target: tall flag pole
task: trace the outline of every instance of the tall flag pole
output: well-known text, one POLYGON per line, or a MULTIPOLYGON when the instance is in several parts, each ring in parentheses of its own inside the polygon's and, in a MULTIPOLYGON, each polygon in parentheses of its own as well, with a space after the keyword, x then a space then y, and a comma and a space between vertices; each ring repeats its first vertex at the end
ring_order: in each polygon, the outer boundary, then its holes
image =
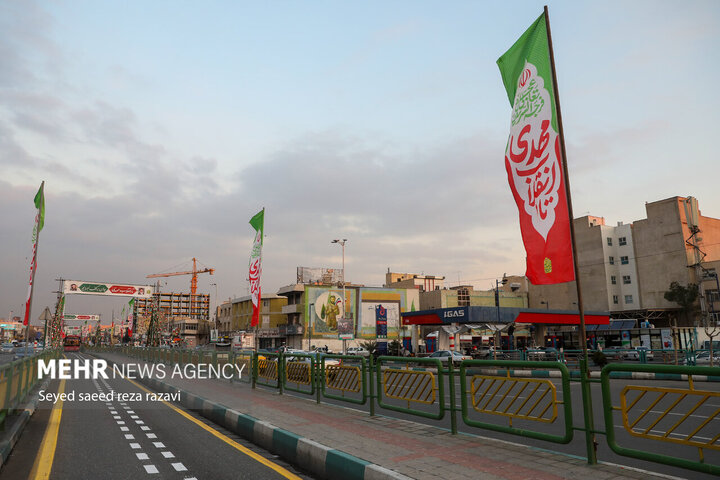
MULTIPOLYGON (((555 284, 576 280, 582 347, 584 360, 583 379, 589 377, 587 339, 582 292, 580 281, 566 151, 547 5, 541 15, 497 62, 512 107, 511 128, 505 155, 505 162, 509 183, 519 211, 521 231, 527 255, 526 275, 533 284, 555 284)), ((586 432, 588 463, 597 463, 594 436, 591 428, 586 432)), ((583 398, 591 410, 588 382, 583 382, 583 398)))
POLYGON ((249 223, 256 231, 252 249, 249 261, 249 272, 250 292, 252 300, 253 308, 251 323, 251 327, 256 327, 256 342, 257 340, 257 328, 259 324, 259 320, 261 293, 261 288, 260 284, 262 267, 262 254, 264 223, 264 208, 252 217, 249 223))
POLYGON ((32 239, 33 243, 33 254, 30 267, 30 277, 23 324, 25 327, 25 341, 27 345, 29 334, 31 309, 35 274, 37 267, 37 254, 39 239, 39 235, 44 225, 45 208, 44 193, 44 181, 42 181, 39 189, 34 198, 34 204, 37 209, 33 231, 32 239))

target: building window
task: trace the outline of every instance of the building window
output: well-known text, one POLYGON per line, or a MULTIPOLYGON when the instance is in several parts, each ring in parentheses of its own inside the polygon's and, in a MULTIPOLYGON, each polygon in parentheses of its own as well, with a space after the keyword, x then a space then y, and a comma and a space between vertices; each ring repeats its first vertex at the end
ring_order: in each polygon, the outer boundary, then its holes
POLYGON ((615 285, 617 284, 617 280, 615 275, 614 275, 612 276, 611 277, 611 284, 615 285))
POLYGON ((624 275, 623 278, 623 284, 631 284, 631 276, 629 275, 624 275))
POLYGON ((625 265, 629 263, 629 257, 627 256, 621 256, 621 264, 625 265))
POLYGON ((624 299, 626 304, 631 304, 633 303, 633 299, 632 295, 625 295, 624 299))
POLYGON ((626 237, 621 237, 617 240, 619 241, 619 245, 622 246, 627 245, 626 237))
POLYGON ((608 246, 612 246, 612 239, 611 237, 607 237, 607 244, 608 246))
POLYGON ((469 290, 465 288, 460 288, 462 289, 458 289, 458 305, 459 307, 464 306, 469 306, 470 304, 469 290))
POLYGON ((614 265, 614 256, 609 256, 609 263, 610 265, 614 265))
POLYGON ((617 304, 619 303, 619 299, 618 295, 613 295, 613 304, 617 304))

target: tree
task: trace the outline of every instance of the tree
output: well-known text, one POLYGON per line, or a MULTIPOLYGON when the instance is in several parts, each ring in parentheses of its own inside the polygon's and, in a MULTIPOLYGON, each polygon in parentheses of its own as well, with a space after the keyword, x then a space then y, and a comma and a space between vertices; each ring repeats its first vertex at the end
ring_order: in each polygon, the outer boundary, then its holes
POLYGON ((695 303, 699 294, 699 290, 696 284, 691 283, 686 286, 681 285, 677 282, 673 281, 670 285, 669 290, 664 293, 665 300, 676 303, 681 307, 681 311, 689 322, 689 324, 693 324, 692 320, 693 314, 696 310, 695 303))

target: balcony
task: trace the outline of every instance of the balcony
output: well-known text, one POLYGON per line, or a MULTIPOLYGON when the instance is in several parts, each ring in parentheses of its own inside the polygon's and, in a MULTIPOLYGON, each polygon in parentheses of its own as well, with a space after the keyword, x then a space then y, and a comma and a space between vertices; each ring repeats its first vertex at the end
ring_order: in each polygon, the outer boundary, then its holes
POLYGON ((282 306, 281 314, 285 314, 302 313, 303 308, 302 310, 303 305, 301 304, 291 304, 293 305, 288 305, 282 306))

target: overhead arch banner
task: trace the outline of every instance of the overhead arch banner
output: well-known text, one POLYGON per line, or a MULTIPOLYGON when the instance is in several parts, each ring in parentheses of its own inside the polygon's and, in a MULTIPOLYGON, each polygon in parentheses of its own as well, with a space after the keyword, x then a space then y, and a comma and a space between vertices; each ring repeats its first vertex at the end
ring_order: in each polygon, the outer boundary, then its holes
POLYGON ((154 294, 154 287, 150 285, 135 285, 81 281, 69 280, 63 280, 63 294, 95 295, 127 297, 149 298, 154 294))

